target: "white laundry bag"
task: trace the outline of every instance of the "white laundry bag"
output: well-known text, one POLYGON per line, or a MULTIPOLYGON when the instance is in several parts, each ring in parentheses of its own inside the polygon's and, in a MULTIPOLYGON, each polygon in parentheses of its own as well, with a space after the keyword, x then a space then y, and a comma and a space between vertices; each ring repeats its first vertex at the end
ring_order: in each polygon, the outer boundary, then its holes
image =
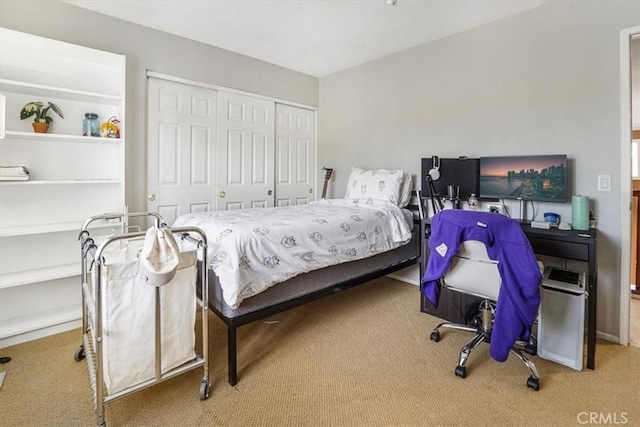
POLYGON ((103 368, 105 386, 109 395, 155 377, 156 331, 155 311, 156 291, 159 290, 160 302, 161 360, 162 374, 195 358, 195 336, 197 255, 196 251, 180 252, 174 237, 169 229, 152 227, 147 232, 140 251, 140 242, 128 242, 126 246, 112 253, 104 252, 106 263, 100 282, 103 294, 103 368), (117 261, 110 264, 110 258, 117 261))

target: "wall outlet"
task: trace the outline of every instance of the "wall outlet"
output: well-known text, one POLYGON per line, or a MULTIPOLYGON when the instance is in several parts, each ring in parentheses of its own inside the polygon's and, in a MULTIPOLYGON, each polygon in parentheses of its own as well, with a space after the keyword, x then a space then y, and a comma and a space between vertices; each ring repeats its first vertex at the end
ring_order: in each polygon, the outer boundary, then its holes
POLYGON ((488 206, 489 212, 494 213, 503 214, 503 207, 502 205, 490 204, 488 206))

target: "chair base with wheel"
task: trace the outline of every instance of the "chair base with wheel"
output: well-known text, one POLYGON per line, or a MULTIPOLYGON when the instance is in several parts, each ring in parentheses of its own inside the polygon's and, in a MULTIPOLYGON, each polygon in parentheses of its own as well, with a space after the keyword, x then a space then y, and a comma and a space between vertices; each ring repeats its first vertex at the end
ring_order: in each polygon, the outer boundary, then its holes
MULTIPOLYGON (((430 335, 431 340, 437 342, 441 339, 441 329, 451 329, 471 332, 475 334, 461 349, 458 364, 455 369, 455 375, 465 379, 467 375, 467 363, 471 352, 483 342, 490 344, 496 307, 496 303, 501 283, 501 279, 497 266, 497 262, 489 259, 484 246, 481 242, 469 240, 464 242, 460 245, 460 251, 454 259, 447 273, 442 279, 441 283, 446 289, 482 298, 477 316, 468 324, 446 322, 439 324, 430 335)), ((537 343, 535 338, 532 334, 528 342, 517 341, 510 352, 523 362, 531 374, 527 380, 526 385, 536 391, 540 389, 540 378, 534 363, 524 354, 537 355, 537 343)))

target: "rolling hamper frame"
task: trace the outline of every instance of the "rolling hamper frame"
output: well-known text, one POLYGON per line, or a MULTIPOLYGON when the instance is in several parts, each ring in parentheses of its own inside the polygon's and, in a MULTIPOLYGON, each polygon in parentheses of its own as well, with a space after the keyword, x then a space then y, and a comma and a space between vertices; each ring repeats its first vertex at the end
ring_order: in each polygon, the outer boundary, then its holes
POLYGON ((74 361, 80 361, 86 358, 98 427, 106 427, 104 408, 105 404, 195 368, 203 367, 203 377, 201 381, 199 396, 201 400, 208 399, 210 384, 208 361, 208 268, 200 268, 200 280, 196 280, 196 302, 202 318, 202 354, 197 353, 194 359, 163 373, 161 363, 162 350, 161 345, 161 314, 160 287, 155 287, 155 359, 154 363, 155 373, 154 377, 111 394, 105 388, 104 376, 103 321, 102 271, 105 267, 104 250, 114 243, 132 239, 144 239, 146 231, 128 232, 129 228, 128 222, 130 218, 138 217, 153 219, 155 228, 165 227, 176 236, 196 246, 199 259, 207 260, 207 241, 205 233, 197 227, 168 228, 160 215, 154 212, 127 213, 125 208, 125 213, 109 213, 88 218, 84 223, 79 235, 81 252, 82 318, 83 342, 74 355, 74 361), (122 230, 122 234, 112 235, 100 244, 96 244, 89 231, 89 225, 96 221, 122 223, 117 227, 122 230), (91 283, 91 268, 95 269, 95 283, 91 283), (92 295, 90 284, 94 287, 92 295), (198 291, 198 281, 201 287, 198 291))

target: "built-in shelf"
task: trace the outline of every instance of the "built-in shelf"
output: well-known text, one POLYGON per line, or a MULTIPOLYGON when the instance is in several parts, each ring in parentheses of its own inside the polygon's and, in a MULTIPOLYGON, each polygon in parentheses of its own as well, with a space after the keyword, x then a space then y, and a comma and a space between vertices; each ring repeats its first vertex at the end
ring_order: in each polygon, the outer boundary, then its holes
MULTIPOLYGON (((29 181, 0 181, 0 244, 4 262, 0 279, 0 299, 9 310, 0 310, 0 344, 21 342, 77 326, 82 311, 78 276, 81 268, 78 238, 81 228, 88 217, 121 210, 125 203, 126 56, 24 33, 0 27, 0 90, 5 98, 5 138, 0 141, 0 162, 3 166, 24 165, 30 170, 29 181), (31 130, 31 120, 21 120, 19 111, 29 101, 54 102, 64 113, 64 118, 53 115, 52 133, 36 133, 31 130), (82 119, 88 111, 107 121, 118 118, 121 138, 88 137, 82 135, 82 119)), ((97 221, 90 226, 96 235, 107 235, 122 227, 122 223, 97 221)))
POLYGON ((13 139, 33 141, 48 141, 46 142, 55 141, 71 142, 90 143, 98 143, 115 144, 123 142, 121 138, 115 138, 93 137, 77 135, 56 134, 46 133, 25 132, 21 131, 11 131, 7 130, 5 133, 5 138, 9 139, 13 139))
POLYGON ((67 185, 90 184, 119 184, 123 183, 119 180, 99 179, 90 179, 86 180, 46 180, 8 181, 0 181, 0 184, 5 185, 67 185))
MULTIPOLYGON (((20 236, 38 234, 63 232, 72 231, 76 231, 79 233, 85 220, 85 219, 63 223, 47 224, 41 224, 7 227, 0 227, 0 237, 20 236)), ((96 224, 94 228, 105 228, 114 227, 114 224, 106 224, 96 224)))
POLYGON ((12 287, 25 285, 68 277, 76 276, 80 274, 80 262, 72 264, 60 265, 27 271, 3 274, 0 275, 0 289, 3 289, 12 287))
POLYGON ((48 97, 61 98, 75 101, 92 102, 115 105, 123 102, 123 97, 93 92, 88 92, 71 89, 10 80, 4 79, 0 79, 0 89, 4 92, 17 92, 23 94, 40 96, 41 97, 48 97))
POLYGON ((0 331, 0 339, 3 340, 10 337, 44 328, 51 327, 80 319, 82 314, 82 309, 80 304, 76 305, 69 305, 52 310, 31 315, 10 319, 3 322, 0 331))

